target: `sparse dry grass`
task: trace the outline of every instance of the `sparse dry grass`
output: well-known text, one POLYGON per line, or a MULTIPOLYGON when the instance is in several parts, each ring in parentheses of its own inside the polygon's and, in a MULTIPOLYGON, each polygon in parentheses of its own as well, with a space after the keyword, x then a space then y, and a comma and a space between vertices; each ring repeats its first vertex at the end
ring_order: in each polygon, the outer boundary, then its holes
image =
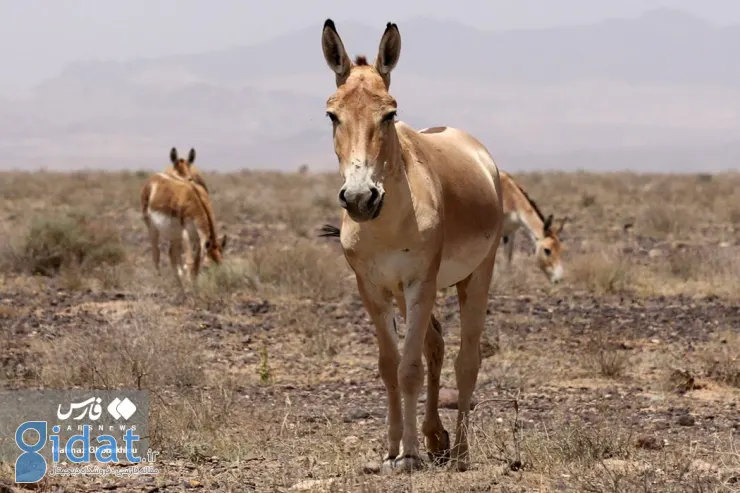
MULTIPOLYGON (((740 486, 740 457, 737 444, 737 407, 740 403, 740 329, 736 307, 740 288, 740 176, 641 176, 636 174, 532 173, 515 175, 547 214, 571 217, 564 231, 566 280, 552 287, 536 266, 523 234, 512 266, 499 256, 492 284, 482 364, 471 427, 474 470, 462 474, 436 469, 409 476, 380 477, 357 472, 366 461, 380 459, 385 447, 385 392, 378 376, 375 335, 357 295, 355 283, 336 241, 315 238, 316 229, 325 222, 338 223, 335 174, 241 172, 227 175, 206 172, 219 229, 231 235, 223 265, 205 268, 200 279, 200 294, 176 305, 167 256, 163 255, 162 278, 153 275, 148 244, 138 209, 138 192, 148 173, 80 173, 7 173, 0 182, 0 215, 4 232, 0 252, 0 387, 141 387, 152 391, 150 425, 152 447, 162 452, 163 471, 156 482, 162 492, 182 489, 184 481, 197 481, 203 491, 300 491, 390 491, 461 492, 478 491, 731 492, 740 486), (696 417, 694 424, 677 425, 676 408, 696 417)), ((455 388, 454 365, 460 339, 455 291, 440 294, 437 312, 447 340, 442 386, 455 388)), ((94 479, 53 479, 38 489, 49 492, 62 483, 72 492, 94 479)), ((446 409, 441 412, 445 427, 453 434, 456 411, 446 409)))

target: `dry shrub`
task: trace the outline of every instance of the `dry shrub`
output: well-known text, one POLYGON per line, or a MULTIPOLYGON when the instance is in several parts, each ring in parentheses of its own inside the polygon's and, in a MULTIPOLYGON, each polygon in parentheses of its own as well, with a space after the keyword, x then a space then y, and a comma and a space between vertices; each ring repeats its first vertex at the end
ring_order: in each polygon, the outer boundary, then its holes
POLYGON ((4 264, 12 269, 45 276, 54 276, 64 272, 74 271, 89 272, 103 266, 119 265, 125 258, 125 252, 117 230, 100 221, 88 219, 84 214, 72 214, 49 218, 41 217, 33 220, 27 232, 17 245, 9 245, 5 250, 4 264))
POLYGON ((704 345, 700 350, 701 358, 703 362, 704 370, 706 376, 720 383, 734 387, 740 388, 740 333, 727 331, 719 335, 716 340, 704 345))
POLYGON ((650 279, 647 275, 643 278, 644 284, 650 284, 650 290, 654 294, 663 294, 668 295, 687 292, 693 295, 717 295, 735 298, 740 295, 740 260, 736 249, 728 248, 716 248, 690 249, 686 248, 673 251, 663 259, 655 261, 650 269, 650 279))
POLYGON ((627 459, 632 455, 631 442, 631 434, 627 432, 621 427, 613 426, 606 422, 600 423, 589 423, 577 420, 556 426, 545 434, 534 434, 524 439, 523 448, 526 453, 527 460, 531 461, 536 470, 551 471, 565 465, 565 470, 585 470, 606 459, 627 459))
POLYGON ((573 283, 581 288, 600 294, 611 294, 629 290, 632 279, 632 273, 631 266, 620 252, 599 252, 585 253, 574 258, 570 263, 568 279, 573 283))
POLYGON ((236 417, 238 395, 231 382, 219 383, 215 388, 207 390, 196 389, 152 400, 150 408, 150 430, 152 447, 170 457, 182 457, 197 463, 216 456, 229 460, 239 460, 255 450, 242 450, 239 442, 248 439, 251 434, 242 432, 245 424, 236 417))
POLYGON ((336 299, 342 297, 348 287, 344 279, 349 275, 345 259, 326 248, 307 240, 299 240, 292 245, 269 245, 252 250, 248 256, 255 282, 265 290, 274 294, 321 300, 336 299))
POLYGON ((607 378, 618 378, 622 376, 627 367, 629 358, 625 351, 614 347, 604 340, 592 340, 587 349, 586 363, 592 368, 601 376, 607 378))
POLYGON ((241 261, 233 260, 217 266, 213 265, 204 270, 200 280, 201 295, 210 300, 221 298, 233 293, 250 294, 268 296, 285 296, 318 300, 327 300, 341 298, 348 289, 346 279, 348 273, 345 259, 327 248, 317 245, 311 241, 301 239, 290 245, 282 244, 270 244, 253 248, 241 261))
POLYGON ((641 231, 648 235, 660 238, 676 238, 685 234, 689 228, 687 222, 691 216, 688 212, 667 204, 659 207, 651 207, 643 212, 638 221, 641 231))
POLYGON ((131 387, 149 389, 173 386, 181 388, 201 384, 205 378, 202 367, 202 353, 200 344, 194 337, 183 330, 180 320, 170 314, 165 314, 160 307, 144 300, 130 305, 100 326, 88 327, 53 341, 39 341, 35 349, 39 355, 38 359, 37 378, 45 385, 63 388, 75 387, 106 388, 131 387))

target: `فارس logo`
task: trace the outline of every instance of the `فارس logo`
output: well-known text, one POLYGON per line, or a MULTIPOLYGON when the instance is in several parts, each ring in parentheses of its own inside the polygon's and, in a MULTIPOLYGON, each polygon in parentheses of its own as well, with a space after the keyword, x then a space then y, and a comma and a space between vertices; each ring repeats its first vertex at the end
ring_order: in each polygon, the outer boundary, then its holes
POLYGON ((136 412, 137 408, 132 401, 130 401, 127 397, 122 400, 117 397, 108 405, 107 409, 108 413, 112 415, 117 421, 122 417, 127 420, 136 412))

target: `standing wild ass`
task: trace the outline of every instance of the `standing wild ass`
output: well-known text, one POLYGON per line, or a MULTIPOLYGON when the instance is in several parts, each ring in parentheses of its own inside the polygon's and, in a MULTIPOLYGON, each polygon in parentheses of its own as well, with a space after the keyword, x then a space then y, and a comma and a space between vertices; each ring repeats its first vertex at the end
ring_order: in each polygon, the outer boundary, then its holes
POLYGON ((209 258, 217 264, 221 262, 223 250, 226 244, 227 236, 223 236, 220 241, 217 237, 210 199, 204 188, 193 181, 184 160, 172 159, 176 176, 164 172, 153 174, 143 185, 140 196, 142 218, 148 229, 155 269, 159 274, 159 261, 160 257, 159 242, 160 233, 170 242, 169 251, 170 260, 181 294, 185 294, 182 282, 183 269, 182 264, 182 248, 184 240, 189 242, 193 257, 193 265, 191 276, 194 287, 197 288, 197 278, 200 269, 201 255, 201 243, 209 258))
POLYGON ((524 227, 535 246, 535 257, 538 266, 553 284, 562 280, 564 270, 561 255, 566 246, 561 243, 559 235, 562 231, 567 218, 563 218, 555 228, 552 227, 553 216, 544 217, 537 205, 511 176, 502 170, 500 174, 503 193, 504 221, 502 242, 503 242, 508 265, 512 260, 515 236, 520 227, 524 227))
POLYGON ((327 100, 327 114, 332 123, 334 148, 344 182, 337 197, 343 210, 340 241, 347 260, 355 274, 359 293, 376 329, 379 352, 379 371, 388 393, 388 451, 383 468, 417 469, 424 465, 418 450, 416 403, 424 382, 422 353, 427 361, 428 396, 422 430, 430 458, 443 463, 451 457, 458 470, 467 470, 470 461, 467 434, 470 405, 480 365, 479 345, 487 308, 487 297, 503 224, 502 196, 498 169, 486 148, 474 137, 456 128, 438 127, 417 131, 396 119, 397 101, 389 94, 390 76, 399 59, 402 41, 397 25, 389 22, 380 41, 378 56, 372 66, 361 55, 352 62, 331 19, 325 21, 321 35, 324 58, 335 75, 337 91, 327 100), (450 452, 450 440, 438 414, 438 398, 444 343, 440 324, 432 314, 437 290, 455 284, 460 301, 461 343, 455 367, 459 400, 455 442, 450 452), (401 355, 399 355, 392 299, 396 301, 408 327, 401 355))

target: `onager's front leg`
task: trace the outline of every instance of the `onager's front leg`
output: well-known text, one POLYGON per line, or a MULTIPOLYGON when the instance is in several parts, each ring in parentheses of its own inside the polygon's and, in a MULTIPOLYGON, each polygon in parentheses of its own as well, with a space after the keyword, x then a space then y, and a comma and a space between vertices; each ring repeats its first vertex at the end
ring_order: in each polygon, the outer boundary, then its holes
POLYGON ((375 327, 379 351, 378 360, 379 372, 387 391, 388 440, 388 450, 384 460, 384 468, 392 468, 399 453, 400 445, 403 429, 401 406, 401 395, 399 390, 398 375, 399 356, 397 345, 397 338, 391 293, 378 288, 370 283, 364 282, 358 275, 357 280, 358 289, 366 309, 375 327))
POLYGON ((455 443, 452 450, 452 458, 458 470, 464 471, 468 469, 470 465, 469 448, 467 435, 469 423, 470 404, 477 380, 480 364, 480 339, 484 328, 488 296, 496 254, 496 246, 494 246, 486 259, 469 277, 457 284, 460 309, 461 327, 461 345, 455 364, 455 369, 458 391, 458 410, 455 443))
POLYGON ((395 466, 408 471, 421 468, 423 463, 418 450, 417 421, 417 402, 424 380, 422 356, 425 346, 425 340, 435 299, 436 289, 436 271, 430 279, 413 281, 404 288, 404 297, 407 303, 407 329, 400 363, 398 369, 398 379, 403 399, 403 456, 397 460, 395 466))
MULTIPOLYGON (((432 314, 430 318, 430 323, 426 333, 424 347, 424 355, 427 365, 427 393, 425 414, 422 426, 422 432, 425 437, 425 445, 429 457, 435 465, 442 465, 449 460, 450 450, 450 441, 448 432, 444 428, 439 413, 438 405, 441 373, 444 357, 444 342, 442 328, 436 317, 432 314)), ((395 299, 405 321, 407 320, 405 299, 401 295, 395 299)))

